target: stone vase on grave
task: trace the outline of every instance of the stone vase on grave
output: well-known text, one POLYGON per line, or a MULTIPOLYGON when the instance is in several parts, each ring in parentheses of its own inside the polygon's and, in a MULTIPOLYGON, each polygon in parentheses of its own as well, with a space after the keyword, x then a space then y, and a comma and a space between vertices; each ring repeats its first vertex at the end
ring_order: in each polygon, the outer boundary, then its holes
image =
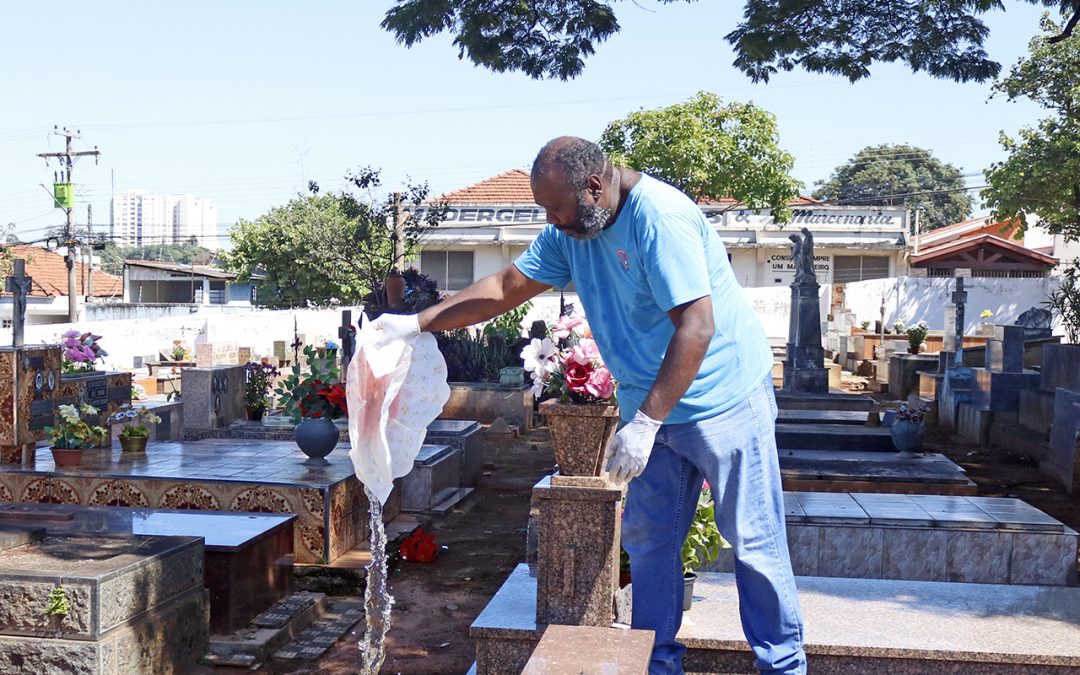
POLYGON ((295 441, 300 449, 309 459, 305 460, 304 464, 329 464, 325 458, 333 451, 339 440, 339 431, 333 420, 327 417, 312 418, 305 416, 295 428, 295 441))
POLYGON ((547 422, 559 471, 563 476, 600 476, 603 471, 602 460, 607 446, 613 439, 619 419, 618 406, 603 404, 581 404, 563 403, 550 400, 540 403, 539 410, 547 422))
POLYGON ((894 420, 891 425, 890 430, 893 443, 901 456, 914 456, 922 448, 923 428, 923 423, 910 420, 894 420))
POLYGON ((145 452, 149 436, 120 436, 119 440, 123 452, 145 452))

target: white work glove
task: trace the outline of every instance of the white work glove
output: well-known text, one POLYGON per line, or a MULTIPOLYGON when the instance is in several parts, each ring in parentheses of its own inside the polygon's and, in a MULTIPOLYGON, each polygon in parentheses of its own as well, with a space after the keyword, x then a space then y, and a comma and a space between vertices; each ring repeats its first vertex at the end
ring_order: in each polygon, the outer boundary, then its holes
POLYGON ((385 313, 370 322, 370 326, 378 332, 373 346, 377 348, 399 339, 406 339, 418 335, 420 331, 418 316, 414 314, 401 315, 385 313))
POLYGON ((604 466, 610 477, 615 482, 624 483, 639 475, 644 471, 654 443, 656 435, 662 424, 638 410, 631 421, 617 432, 612 442, 605 451, 604 466))

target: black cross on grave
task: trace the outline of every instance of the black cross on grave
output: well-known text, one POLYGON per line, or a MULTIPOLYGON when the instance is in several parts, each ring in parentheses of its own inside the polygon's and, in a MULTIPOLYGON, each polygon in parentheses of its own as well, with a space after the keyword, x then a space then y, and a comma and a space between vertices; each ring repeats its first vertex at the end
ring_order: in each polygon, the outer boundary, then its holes
POLYGON ((299 368, 300 360, 299 356, 300 354, 300 350, 303 345, 298 332, 298 325, 296 317, 294 315, 294 339, 290 345, 292 347, 294 354, 293 365, 299 368))
POLYGON ((5 290, 13 294, 13 305, 12 324, 13 346, 20 347, 24 345, 24 331, 27 297, 31 289, 32 278, 25 275, 25 259, 14 259, 13 274, 7 277, 5 290))
POLYGON ((964 289, 964 277, 957 277, 955 278, 956 284, 955 290, 952 294, 952 302, 955 306, 955 361, 955 366, 963 366, 963 338, 965 322, 964 313, 965 304, 968 294, 964 289))
POLYGON ((346 374, 350 362, 355 350, 355 343, 356 329, 352 326, 351 317, 351 310, 342 310, 342 321, 341 325, 338 329, 338 335, 340 342, 341 372, 346 374))

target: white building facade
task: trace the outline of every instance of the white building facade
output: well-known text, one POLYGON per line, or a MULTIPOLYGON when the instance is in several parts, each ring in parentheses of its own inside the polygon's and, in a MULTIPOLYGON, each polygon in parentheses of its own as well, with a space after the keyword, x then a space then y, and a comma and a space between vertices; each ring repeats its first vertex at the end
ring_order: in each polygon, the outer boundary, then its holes
POLYGON ((154 194, 141 190, 130 190, 121 195, 114 196, 111 201, 111 236, 118 245, 139 246, 185 243, 193 239, 199 245, 210 248, 215 246, 217 227, 217 207, 211 200, 188 194, 182 195, 154 194))

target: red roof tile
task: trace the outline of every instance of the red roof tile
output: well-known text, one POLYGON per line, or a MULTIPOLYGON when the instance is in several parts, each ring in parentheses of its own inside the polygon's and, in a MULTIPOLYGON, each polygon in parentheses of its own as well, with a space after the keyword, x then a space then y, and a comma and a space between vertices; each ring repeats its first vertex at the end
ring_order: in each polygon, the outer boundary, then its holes
MULTIPOLYGON (((512 169, 464 188, 442 195, 441 200, 450 203, 484 203, 531 204, 535 203, 530 181, 530 173, 520 169, 512 169)), ((731 206, 739 204, 737 200, 730 198, 715 199, 705 198, 698 200, 699 205, 712 206, 731 206)), ((822 202, 803 195, 790 201, 788 206, 805 206, 822 204, 822 202)))
MULTIPOLYGON (((39 247, 26 245, 16 245, 11 247, 12 256, 26 260, 26 274, 32 278, 31 296, 42 297, 67 297, 68 273, 64 257, 54 252, 39 247)), ((98 297, 123 297, 122 278, 94 269, 93 274, 93 296, 98 297)), ((86 295, 83 285, 86 272, 85 265, 76 261, 76 287, 79 295, 86 295)))
POLYGON ((529 172, 519 169, 513 169, 458 190, 445 194, 441 199, 450 203, 524 203, 531 204, 535 203, 531 189, 529 172))

